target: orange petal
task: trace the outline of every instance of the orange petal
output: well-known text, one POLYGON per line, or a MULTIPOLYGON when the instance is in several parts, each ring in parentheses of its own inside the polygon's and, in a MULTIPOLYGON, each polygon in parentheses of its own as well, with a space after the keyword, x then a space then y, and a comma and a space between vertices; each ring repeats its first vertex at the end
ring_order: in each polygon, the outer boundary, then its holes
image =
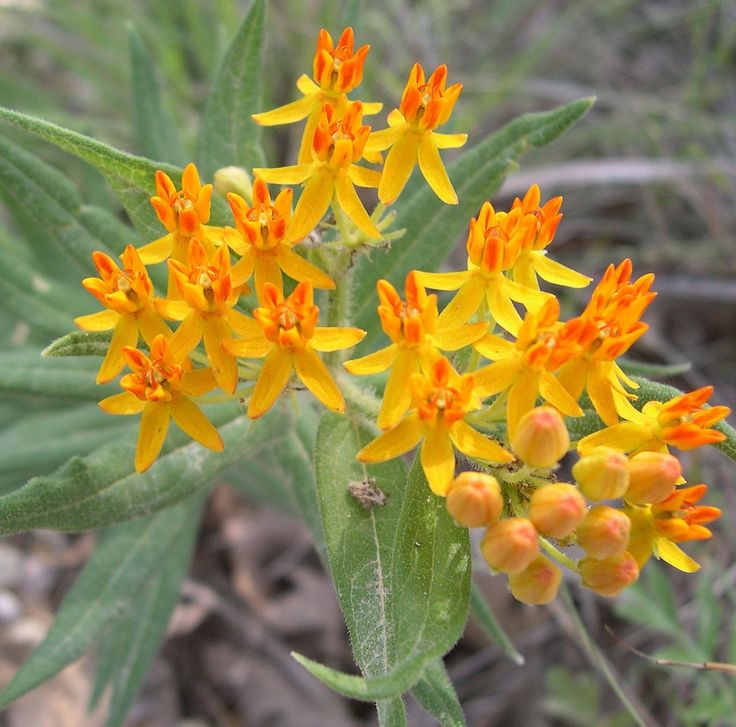
POLYGON ((345 408, 345 400, 325 364, 313 350, 307 349, 293 351, 293 361, 298 377, 320 402, 333 411, 343 412, 345 408))
POLYGON ((179 395, 173 398, 170 406, 173 419, 182 430, 193 439, 209 449, 216 451, 221 451, 225 448, 223 441, 218 431, 203 413, 199 407, 186 396, 179 395))

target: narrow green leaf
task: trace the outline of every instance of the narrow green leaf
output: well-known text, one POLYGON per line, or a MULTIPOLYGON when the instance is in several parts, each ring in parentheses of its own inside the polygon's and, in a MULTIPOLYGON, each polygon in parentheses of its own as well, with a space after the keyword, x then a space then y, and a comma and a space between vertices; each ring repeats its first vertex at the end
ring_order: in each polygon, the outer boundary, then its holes
POLYGON ((692 367, 691 362, 686 362, 675 364, 659 364, 629 360, 624 358, 618 360, 618 363, 625 373, 631 376, 648 377, 657 377, 668 378, 678 376, 689 371, 692 367))
POLYGON ((206 105, 199 142, 198 160, 204 175, 210 177, 219 168, 234 165, 249 169, 263 164, 263 157, 260 142, 260 128, 251 120, 250 115, 262 110, 263 81, 262 63, 265 14, 265 0, 254 0, 249 11, 223 59, 206 105))
POLYGON ((523 665, 525 661, 524 657, 516 648, 496 618, 493 612, 475 583, 473 583, 471 589, 471 613, 487 634, 501 649, 510 660, 519 666, 523 665))
POLYGON ((375 324, 375 279, 384 278, 397 286, 403 286, 403 277, 409 269, 436 270, 454 246, 457 237, 477 212, 483 202, 499 189, 504 178, 514 167, 517 159, 528 149, 549 143, 582 117, 592 105, 593 98, 584 98, 543 113, 527 114, 514 120, 460 156, 448 169, 460 201, 459 205, 444 205, 426 184, 407 199, 402 200, 395 223, 397 229, 406 228, 406 233, 387 255, 374 251, 371 261, 362 263, 370 268, 370 274, 356 275, 357 285, 354 297, 357 303, 353 319, 356 325, 370 331, 362 345, 368 347, 381 332, 375 324))
POLYGON ((98 332, 74 331, 55 340, 41 353, 42 357, 63 357, 92 356, 105 357, 112 337, 111 332, 98 332))
POLYGON ((407 720, 405 704, 401 697, 396 697, 390 700, 377 701, 377 712, 379 727, 407 727, 407 720))
POLYGON ((442 660, 438 659, 428 664, 422 677, 412 690, 412 694, 426 711, 437 719, 438 723, 443 727, 468 727, 454 688, 450 680, 442 660))
POLYGON ((184 164, 187 160, 179 139, 178 131, 171 117, 162 104, 160 89, 153 61, 140 35, 131 23, 128 28, 131 75, 133 125, 135 136, 136 150, 145 157, 177 164, 184 164))
POLYGON ((17 491, 0 498, 0 535, 37 528, 48 528, 68 532, 80 531, 151 514, 179 502, 210 481, 222 471, 275 446, 283 429, 284 415, 280 408, 255 423, 248 421, 239 408, 229 404, 208 409, 207 414, 219 428, 225 444, 225 452, 213 452, 190 440, 179 431, 171 432, 164 452, 149 470, 141 474, 133 473, 134 442, 132 437, 109 443, 86 457, 74 457, 52 475, 34 478, 17 491))
POLYGON ((159 571, 162 562, 172 548, 181 548, 183 533, 191 533, 197 521, 203 500, 203 495, 189 499, 166 512, 146 519, 111 527, 102 533, 97 549, 64 599, 55 619, 44 640, 23 665, 7 687, 0 694, 0 708, 5 707, 17 698, 40 684, 80 657, 115 619, 137 611, 139 598, 148 579, 159 571))

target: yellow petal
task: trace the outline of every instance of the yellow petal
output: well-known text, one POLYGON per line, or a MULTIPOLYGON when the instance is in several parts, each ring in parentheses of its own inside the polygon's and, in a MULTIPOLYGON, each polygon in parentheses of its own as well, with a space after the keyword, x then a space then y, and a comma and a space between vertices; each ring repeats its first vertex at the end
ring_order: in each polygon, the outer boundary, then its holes
POLYGON ((270 126, 294 123, 307 117, 315 106, 319 104, 319 98, 311 95, 302 98, 269 111, 253 114, 251 118, 259 125, 270 126))
POLYGON ((534 268, 532 256, 532 252, 523 252, 514 264, 512 269, 514 282, 526 288, 537 290, 539 289, 539 283, 534 268))
POLYGON ((300 240, 312 231, 321 220, 328 208, 334 191, 334 183, 332 175, 327 170, 321 170, 311 178, 305 187, 297 203, 291 223, 287 231, 287 238, 293 241, 300 240))
POLYGON ((293 361, 298 377, 322 404, 333 411, 341 412, 345 411, 345 400, 325 364, 313 350, 307 348, 302 350, 293 351, 293 361))
POLYGON ((506 290, 506 283, 511 282, 499 275, 495 280, 488 285, 486 291, 486 297, 491 316, 497 324, 515 336, 522 322, 520 315, 514 306, 506 290))
POLYGON ((365 145, 364 150, 370 153, 375 152, 382 151, 392 146, 401 134, 401 128, 397 127, 392 127, 381 130, 371 133, 365 145))
POLYGON ((560 263, 551 259, 543 251, 534 251, 529 254, 533 255, 533 266, 537 274, 546 281, 558 285, 575 288, 583 288, 590 284, 592 278, 579 273, 560 263))
POLYGON ((274 347, 267 357, 261 370, 249 403, 248 416, 254 419, 260 417, 270 408, 286 386, 290 377, 293 367, 290 355, 278 347, 274 347))
POLYGON ((356 164, 352 164, 349 168, 349 177, 351 182, 358 186, 368 188, 379 188, 381 177, 381 171, 362 167, 356 164))
POLYGON ((211 368, 200 368, 183 374, 182 381, 182 392, 188 396, 199 396, 212 390, 218 385, 211 368))
POLYGON ((277 259, 280 266, 284 273, 297 281, 308 280, 312 282, 313 287, 324 289, 335 289, 335 284, 331 277, 296 253, 285 245, 279 245, 277 251, 277 259))
POLYGON ((143 409, 135 456, 135 468, 137 472, 142 472, 149 468, 157 457, 165 441, 170 419, 169 402, 147 402, 143 409))
POLYGON ((396 139, 387 157, 382 174, 378 192, 379 199, 385 204, 392 204, 399 195, 408 181, 417 162, 418 146, 419 141, 417 135, 411 132, 404 132, 396 139))
POLYGON ((660 537, 655 540, 654 547, 654 554, 670 565, 685 573, 692 573, 700 570, 700 565, 683 551, 678 545, 663 537, 660 537))
POLYGON ((310 344, 313 349, 320 352, 330 352, 352 347, 362 340, 367 333, 361 329, 352 327, 317 327, 314 332, 313 336, 310 340, 310 344))
POLYGON ((161 316, 170 320, 181 321, 189 314, 190 309, 187 303, 182 300, 173 300, 161 298, 155 298, 154 303, 155 309, 161 316))
POLYGON ((538 375, 529 375, 517 378, 516 382, 510 387, 507 406, 507 417, 508 439, 513 440, 519 422, 523 415, 534 408, 538 395, 538 383, 539 379, 538 375))
POLYGON ((233 355, 223 349, 222 342, 230 339, 230 330, 223 318, 218 315, 205 320, 203 333, 204 345, 213 373, 219 386, 227 393, 234 393, 237 386, 238 376, 237 363, 233 355))
POLYGON ((337 201, 344 212, 355 224, 358 228, 371 237, 378 240, 382 235, 371 220, 363 204, 347 174, 343 173, 339 173, 335 179, 335 190, 337 201))
POLYGON ((169 348, 175 360, 179 361, 183 359, 198 345, 202 338, 204 333, 204 323, 202 317, 195 311, 191 311, 178 327, 170 342, 169 348))
POLYGON ((262 336, 263 334, 262 329, 258 323, 241 312, 233 308, 227 308, 223 314, 229 326, 238 334, 245 337, 262 336))
POLYGON ((98 405, 102 410, 109 414, 116 415, 126 415, 137 414, 143 410, 145 402, 141 400, 130 392, 126 391, 101 400, 98 405))
POLYGON ((454 423, 450 429, 450 439, 457 449, 468 456, 477 459, 493 463, 506 463, 514 460, 514 456, 503 448, 498 442, 485 436, 468 425, 463 419, 454 423))
POLYGON ((166 338, 170 338, 173 335, 171 330, 161 318, 156 314, 152 308, 147 308, 140 312, 137 319, 141 336, 150 347, 154 339, 158 335, 162 335, 166 338))
POLYGON ((516 347, 513 343, 494 334, 487 334, 478 341, 474 343, 474 347, 481 355, 490 360, 495 361, 517 355, 516 347))
POLYGON ((589 374, 587 388, 590 399, 596 411, 607 426, 612 426, 618 423, 618 416, 611 386, 608 376, 610 368, 610 362, 599 362, 594 365, 589 374))
POLYGON ((437 495, 444 496, 453 480, 455 471, 455 459, 454 454, 447 430, 443 428, 427 428, 421 449, 420 460, 430 488, 437 495))
POLYGON ((485 286, 479 277, 471 276, 460 288, 454 297, 439 316, 437 324, 438 328, 450 328, 467 322, 477 312, 485 293, 485 286))
POLYGON ((547 371, 543 371, 541 377, 539 384, 539 392, 544 399, 559 410, 564 415, 576 417, 583 416, 583 411, 572 396, 566 390, 554 375, 547 371))
POLYGON ((311 112, 303 129, 300 145, 297 156, 297 160, 298 164, 306 164, 311 163, 313 159, 312 154, 312 148, 315 132, 320 120, 321 112, 321 104, 311 112))
POLYGON ((642 445, 650 436, 646 428, 633 422, 620 422, 615 425, 586 436, 578 443, 578 450, 582 453, 595 447, 602 446, 616 448, 626 452, 632 451, 642 445))
POLYGON ((396 427, 383 433, 360 450, 357 456, 358 460, 367 463, 379 463, 392 459, 405 453, 414 448, 421 438, 421 428, 417 414, 411 414, 400 422, 396 427))
POLYGON ((90 331, 107 331, 113 329, 116 325, 121 315, 113 310, 106 309, 96 313, 78 317, 74 319, 75 324, 82 329, 90 331))
POLYGON ((223 441, 218 431, 203 413, 199 407, 186 396, 179 395, 173 398, 170 405, 172 417, 177 425, 190 437, 209 449, 216 451, 221 451, 225 448, 223 441))
POLYGON ((222 342, 224 349, 232 355, 237 357, 248 358, 261 358, 267 355, 275 345, 265 337, 262 332, 258 335, 252 336, 241 339, 228 339, 222 342))
POLYGON ((439 348, 447 351, 455 351, 477 341, 487 332, 489 323, 485 322, 481 322, 450 328, 443 328, 436 331, 433 335, 434 340, 439 348))
POLYGON ((475 385, 474 392, 482 399, 501 392, 510 387, 517 377, 523 366, 523 362, 518 357, 510 357, 493 363, 478 370, 473 373, 475 385))
POLYGON ((437 132, 432 132, 432 138, 437 149, 458 148, 462 146, 466 143, 468 136, 466 133, 449 134, 437 132))
POLYGON ((96 382, 100 385, 111 380, 122 370, 125 364, 122 352, 124 346, 136 347, 138 339, 138 330, 136 322, 131 316, 124 315, 119 317, 107 352, 96 377, 96 382))
POLYGON ((420 371, 420 360, 416 353, 410 349, 402 348, 394 360, 385 388, 382 405, 377 422, 378 426, 382 429, 388 429, 396 426, 409 408, 411 401, 411 375, 420 371))
POLYGON ((253 169, 253 174, 262 178, 264 182, 282 184, 301 184, 315 173, 315 163, 309 163, 273 168, 257 168, 253 169))
POLYGON ((382 110, 383 106, 382 102, 362 102, 363 116, 374 115, 378 113, 382 110))
POLYGON ((173 249, 175 237, 176 233, 169 233, 142 247, 137 249, 141 262, 145 265, 160 263, 169 257, 173 249))
POLYGON ((424 286, 432 289, 449 291, 458 289, 467 281, 470 275, 468 271, 461 271, 457 272, 435 273, 418 272, 418 276, 419 282, 424 286))
POLYGON ((307 74, 303 74, 296 80, 296 86, 305 96, 312 93, 319 92, 320 88, 307 74))
POLYGON ((249 245, 241 258, 232 266, 231 275, 234 285, 247 281, 253 273, 256 260, 256 253, 253 247, 249 245))
POLYGON ((350 360, 342 363, 346 370, 355 375, 369 375, 379 373, 385 371, 392 364, 398 353, 398 348, 395 343, 391 345, 375 352, 359 358, 350 360))
POLYGON ((423 175, 431 188, 440 199, 447 204, 457 204, 458 199, 436 146, 433 140, 433 133, 422 134, 418 147, 418 163, 423 175))
POLYGON ((281 293, 283 290, 283 280, 280 266, 276 256, 269 251, 262 253, 257 253, 256 258, 254 276, 255 291, 259 296, 261 293, 266 282, 273 284, 281 293))

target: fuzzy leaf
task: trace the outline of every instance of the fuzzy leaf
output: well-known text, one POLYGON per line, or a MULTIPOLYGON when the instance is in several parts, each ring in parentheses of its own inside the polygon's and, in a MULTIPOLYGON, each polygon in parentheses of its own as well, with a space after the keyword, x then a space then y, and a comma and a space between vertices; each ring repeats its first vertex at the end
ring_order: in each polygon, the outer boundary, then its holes
POLYGON ((454 688, 441 659, 437 659, 427 665, 424 675, 412 690, 412 694, 426 711, 437 719, 438 723, 443 727, 467 727, 465 719, 454 688))
POLYGON ((107 352, 112 336, 111 332, 98 332, 74 331, 55 340, 40 354, 45 357, 93 356, 104 357, 107 352))

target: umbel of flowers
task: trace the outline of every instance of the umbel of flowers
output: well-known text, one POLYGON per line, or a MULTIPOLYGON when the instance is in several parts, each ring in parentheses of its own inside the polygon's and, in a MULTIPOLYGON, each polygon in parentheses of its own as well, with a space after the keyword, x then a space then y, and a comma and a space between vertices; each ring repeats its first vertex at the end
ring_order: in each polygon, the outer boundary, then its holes
POLYGON ((418 63, 412 67, 399 103, 388 115, 386 128, 375 130, 365 119, 381 111, 381 104, 348 98, 361 82, 369 46, 355 47, 353 30, 347 27, 335 43, 327 31, 320 32, 311 75, 296 81, 303 98, 252 117, 263 126, 305 122, 298 157, 292 166, 254 169, 252 187, 227 194, 233 225, 210 226, 213 185, 202 182, 193 163, 184 168, 180 188, 164 171, 157 171, 151 205, 166 232, 138 249, 129 244, 117 261, 98 251, 92 257, 99 276, 82 281, 104 310, 75 319, 84 330, 113 332, 96 380, 103 384, 130 368, 119 380, 123 392, 104 399, 99 406, 112 415, 141 415, 134 465, 142 473, 158 458, 171 422, 211 451, 223 449, 222 438, 199 406, 211 398, 245 400, 249 418, 260 418, 292 384, 307 388, 325 408, 342 413, 351 407, 341 383, 350 375, 385 377, 376 425, 380 433, 356 454, 368 466, 417 449, 431 492, 446 499, 447 509, 460 527, 485 528, 480 548, 491 569, 507 576, 512 594, 525 603, 545 603, 554 598, 565 566, 596 593, 611 597, 635 581, 651 555, 689 573, 699 566, 678 544, 711 536, 707 524, 719 516, 719 509, 701 504, 707 485, 687 483, 673 449, 689 449, 724 439, 712 426, 729 414, 727 407, 706 407, 711 388, 637 407, 637 385, 616 362, 648 330, 641 318, 654 298, 652 274, 634 278, 631 260, 609 265, 579 315, 563 320, 557 297, 539 284, 586 288, 592 279, 555 261, 547 255, 562 217, 560 196, 544 201, 536 184, 504 211, 486 201, 468 226, 466 268, 458 271, 407 271, 402 295, 389 280, 377 280, 378 321, 389 342, 376 351, 340 363, 344 355, 321 356, 353 348, 366 332, 346 324, 346 310, 338 308, 351 274, 343 264, 355 252, 399 236, 385 231, 384 207, 396 202, 416 166, 442 203, 459 201, 439 152, 465 144, 467 134, 437 131, 450 120, 463 85, 448 85, 445 65, 427 75, 418 63), (585 397, 600 419, 600 428, 571 445, 565 418, 582 417, 585 397), (167 291, 155 291, 146 266, 161 264, 168 268, 167 291), (569 481, 558 481, 559 462, 572 451, 576 459, 569 481), (357 188, 374 189, 380 203, 371 214, 357 188), (315 289, 330 291, 326 317, 315 302, 315 289), (302 185, 293 208, 294 189, 285 186, 272 198, 268 183, 302 185), (450 302, 440 311, 437 294, 427 289, 453 292, 450 302))

